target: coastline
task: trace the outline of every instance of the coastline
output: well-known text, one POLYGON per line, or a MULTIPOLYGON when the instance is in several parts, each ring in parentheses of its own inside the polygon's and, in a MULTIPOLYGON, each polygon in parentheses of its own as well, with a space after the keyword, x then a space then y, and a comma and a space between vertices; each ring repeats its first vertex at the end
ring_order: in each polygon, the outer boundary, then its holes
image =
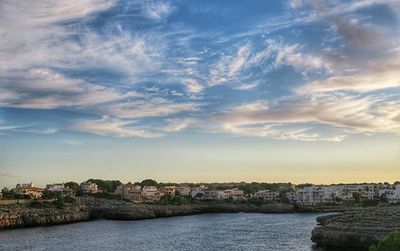
POLYGON ((31 227, 42 226, 48 226, 100 219, 115 220, 137 220, 189 215, 208 213, 236 213, 240 212, 251 213, 295 213, 318 212, 333 212, 354 210, 350 208, 309 207, 297 208, 290 204, 265 204, 261 205, 245 204, 221 203, 206 203, 175 205, 139 204, 122 201, 87 197, 77 198, 77 201, 61 209, 57 208, 35 208, 19 206, 0 207, 0 230, 31 227))
POLYGON ((176 205, 146 204, 132 203, 124 201, 89 197, 80 197, 73 203, 68 204, 65 208, 37 208, 18 205, 0 207, 0 232, 9 229, 59 225, 100 219, 113 220, 139 220, 209 213, 309 213, 336 213, 317 217, 318 224, 311 233, 311 240, 319 246, 330 248, 348 248, 364 250, 381 240, 389 233, 400 228, 400 206, 391 206, 368 208, 328 206, 313 206, 299 207, 289 204, 280 203, 259 205, 239 203, 223 203, 217 202, 176 205))

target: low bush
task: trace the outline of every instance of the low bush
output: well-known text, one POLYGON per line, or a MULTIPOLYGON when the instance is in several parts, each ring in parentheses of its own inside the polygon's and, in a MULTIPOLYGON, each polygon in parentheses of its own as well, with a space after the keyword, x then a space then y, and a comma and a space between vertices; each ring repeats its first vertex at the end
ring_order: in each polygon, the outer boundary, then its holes
POLYGON ((400 231, 397 231, 392 233, 386 237, 376 245, 371 246, 369 249, 369 251, 399 251, 400 249, 400 231))

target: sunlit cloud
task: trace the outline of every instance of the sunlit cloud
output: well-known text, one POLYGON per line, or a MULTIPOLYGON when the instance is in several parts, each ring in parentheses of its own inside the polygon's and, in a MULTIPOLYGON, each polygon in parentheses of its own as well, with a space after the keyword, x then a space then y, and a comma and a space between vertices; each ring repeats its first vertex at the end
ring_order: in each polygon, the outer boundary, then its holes
POLYGON ((285 99, 270 105, 266 102, 260 101, 238 106, 215 116, 215 119, 220 127, 220 131, 241 135, 258 136, 276 138, 275 137, 305 140, 327 140, 338 141, 343 140, 348 133, 389 133, 400 134, 400 125, 398 120, 399 112, 397 109, 400 103, 398 94, 394 97, 376 96, 366 97, 342 93, 328 93, 323 94, 285 99), (332 126, 341 134, 332 137, 328 137, 319 133, 309 134, 307 123, 332 126), (295 129, 286 130, 284 129, 277 129, 283 125, 292 125, 295 129))
POLYGON ((104 117, 98 120, 86 120, 74 125, 74 129, 78 131, 83 132, 104 136, 123 137, 134 137, 153 138, 163 136, 160 133, 154 132, 135 126, 136 121, 132 120, 124 120, 106 117, 104 117))

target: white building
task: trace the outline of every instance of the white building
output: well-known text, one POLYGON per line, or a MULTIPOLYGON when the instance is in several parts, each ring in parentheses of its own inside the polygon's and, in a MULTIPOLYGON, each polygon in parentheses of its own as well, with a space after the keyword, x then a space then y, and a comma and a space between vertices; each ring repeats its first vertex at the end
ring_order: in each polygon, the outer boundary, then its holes
POLYGON ((191 190, 190 187, 182 186, 180 186, 176 188, 176 191, 180 193, 179 194, 183 196, 186 196, 190 195, 191 190))
POLYGON ((329 186, 325 186, 321 187, 321 188, 323 192, 323 199, 322 197, 323 202, 334 202, 337 197, 339 198, 342 196, 343 186, 337 185, 333 185, 329 186))
POLYGON ((24 188, 33 188, 34 186, 32 182, 28 183, 17 184, 16 187, 17 189, 24 188))
POLYGON ((50 184, 46 185, 46 190, 48 190, 50 192, 61 192, 61 193, 63 192, 65 188, 65 184, 63 183, 52 183, 54 184, 50 184))
POLYGON ((400 202, 400 184, 397 185, 393 188, 395 189, 390 190, 388 189, 384 192, 387 192, 383 195, 386 197, 390 203, 395 203, 400 202))
POLYGON ((206 188, 205 186, 198 186, 200 187, 195 187, 191 189, 190 196, 193 198, 197 197, 201 197, 204 196, 204 195, 206 188))
POLYGON ((244 191, 237 188, 232 188, 234 189, 229 189, 222 191, 225 193, 226 197, 227 198, 231 198, 235 200, 243 198, 244 194, 244 191))
POLYGON ((321 187, 309 186, 311 187, 306 187, 298 189, 296 192, 296 202, 300 204, 306 204, 311 205, 318 204, 324 202, 324 191, 321 187))
POLYGON ((220 190, 213 190, 209 191, 204 191, 204 196, 202 197, 199 198, 201 199, 218 200, 222 200, 228 198, 226 193, 224 191, 220 190))

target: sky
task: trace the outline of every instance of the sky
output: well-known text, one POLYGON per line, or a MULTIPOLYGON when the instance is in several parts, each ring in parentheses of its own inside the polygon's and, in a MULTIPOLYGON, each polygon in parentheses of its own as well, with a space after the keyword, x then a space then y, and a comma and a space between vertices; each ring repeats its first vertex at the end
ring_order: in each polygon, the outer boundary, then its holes
POLYGON ((37 184, 74 180, 81 181, 91 178, 118 179, 124 182, 152 178, 166 182, 224 182, 228 181, 303 182, 322 183, 400 181, 400 2, 396 0, 300 0, 278 1, 252 0, 47 0, 27 1, 1 0, 0 6, 0 186, 13 186, 17 183, 32 181, 37 184))

